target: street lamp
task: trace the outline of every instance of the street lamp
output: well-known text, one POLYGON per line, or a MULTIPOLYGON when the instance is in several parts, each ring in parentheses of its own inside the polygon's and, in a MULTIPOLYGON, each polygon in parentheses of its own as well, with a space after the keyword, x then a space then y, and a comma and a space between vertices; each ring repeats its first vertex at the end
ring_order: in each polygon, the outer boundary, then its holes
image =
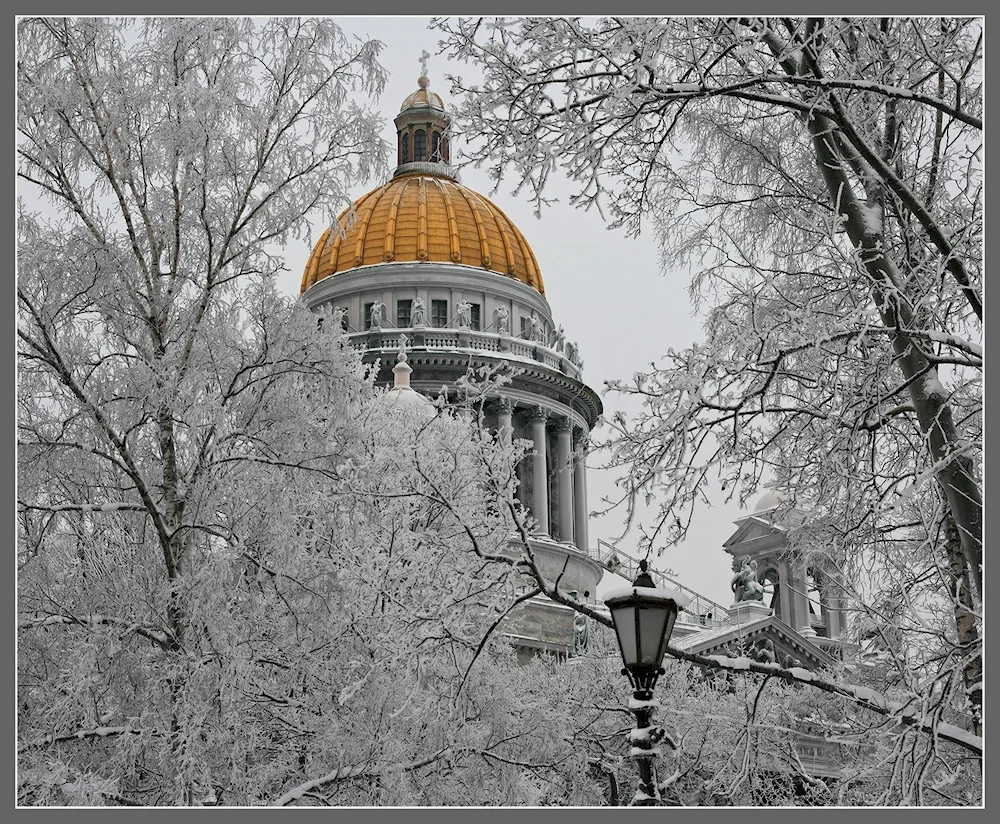
POLYGON ((607 593, 604 602, 610 611, 625 668, 621 672, 628 677, 633 689, 633 699, 629 704, 636 717, 636 728, 630 732, 630 756, 639 762, 640 785, 631 804, 641 806, 656 805, 660 799, 653 762, 659 753, 657 745, 667 734, 662 728, 652 728, 650 724, 654 707, 653 690, 658 677, 664 673, 662 662, 680 607, 689 599, 673 590, 657 588, 647 569, 647 561, 641 560, 640 572, 630 587, 607 593))

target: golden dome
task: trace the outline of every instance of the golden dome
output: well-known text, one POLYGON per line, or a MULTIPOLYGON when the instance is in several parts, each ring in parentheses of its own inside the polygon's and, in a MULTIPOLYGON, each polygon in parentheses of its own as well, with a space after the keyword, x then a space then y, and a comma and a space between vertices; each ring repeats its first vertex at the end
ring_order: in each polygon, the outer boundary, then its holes
POLYGON ((300 290, 302 294, 315 283, 334 274, 358 267, 384 263, 428 261, 460 264, 484 269, 519 280, 545 295, 538 263, 525 238, 509 218, 491 201, 448 177, 419 173, 402 174, 360 198, 336 219, 344 233, 331 227, 319 238, 305 267, 300 290), (348 216, 353 209, 354 219, 348 226, 348 216))

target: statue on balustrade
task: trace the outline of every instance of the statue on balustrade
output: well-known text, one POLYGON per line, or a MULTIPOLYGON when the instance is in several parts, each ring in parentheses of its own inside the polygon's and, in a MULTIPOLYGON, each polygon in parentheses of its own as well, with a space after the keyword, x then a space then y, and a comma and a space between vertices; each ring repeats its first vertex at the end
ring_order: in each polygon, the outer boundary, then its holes
POLYGON ((381 301, 375 301, 370 308, 370 328, 374 330, 379 330, 382 328, 382 324, 384 305, 381 301))
POLYGON ((582 371, 583 368, 583 360, 580 356, 579 347, 577 343, 567 341, 565 345, 566 356, 569 361, 582 371))
POLYGON ((459 328, 467 328, 471 327, 471 309, 472 305, 470 302, 463 300, 457 304, 457 318, 459 328))
POLYGON ((563 326, 559 325, 558 329, 553 334, 553 339, 551 345, 557 352, 561 353, 564 351, 565 339, 565 334, 563 326))
POLYGON ((493 317, 494 323, 494 327, 497 333, 501 335, 506 335, 508 332, 509 311, 504 307, 497 307, 494 311, 493 317))
POLYGON ((416 297, 412 305, 411 324, 414 327, 422 327, 426 325, 426 309, 425 304, 421 298, 416 297))
POLYGON ((544 342, 544 331, 540 320, 535 311, 532 311, 530 318, 530 339, 535 342, 544 342))
POLYGON ((321 326, 326 329, 334 336, 340 335, 344 330, 346 326, 344 319, 348 311, 340 306, 332 306, 329 304, 324 304, 321 308, 321 326))

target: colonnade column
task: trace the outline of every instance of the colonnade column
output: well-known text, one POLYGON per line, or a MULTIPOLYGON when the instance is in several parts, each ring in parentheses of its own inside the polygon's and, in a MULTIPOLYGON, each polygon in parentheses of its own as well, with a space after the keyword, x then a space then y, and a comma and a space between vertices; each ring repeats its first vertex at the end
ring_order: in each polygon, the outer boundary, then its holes
POLYGON ((557 499, 559 527, 558 540, 572 542, 574 537, 573 508, 573 469, 571 463, 571 444, 573 424, 569 418, 559 418, 556 423, 556 455, 554 475, 557 499))
POLYGON ((800 624, 795 628, 801 635, 812 636, 816 634, 812 627, 810 613, 808 565, 804 558, 796 558, 793 562, 793 566, 797 580, 795 590, 795 599, 797 603, 796 614, 796 619, 800 624))
POLYGON ((543 408, 539 407, 534 409, 529 413, 528 418, 534 450, 532 461, 532 513, 538 524, 538 532, 547 535, 549 531, 546 446, 546 421, 549 413, 543 408))
POLYGON ((839 639, 842 633, 840 603, 839 595, 840 591, 836 568, 832 563, 827 565, 822 576, 821 589, 821 597, 825 623, 828 639, 839 639))
POLYGON ((508 398, 499 398, 497 404, 498 431, 501 441, 504 445, 509 445, 512 443, 513 431, 513 411, 514 405, 513 401, 508 398))
POLYGON ((587 508, 586 470, 586 455, 588 440, 586 431, 577 429, 574 447, 576 453, 574 464, 574 513, 575 517, 574 530, 574 541, 578 549, 588 553, 587 508))
POLYGON ((779 608, 782 620, 794 629, 796 625, 791 587, 792 583, 789 564, 786 560, 782 559, 778 561, 779 587, 779 608))

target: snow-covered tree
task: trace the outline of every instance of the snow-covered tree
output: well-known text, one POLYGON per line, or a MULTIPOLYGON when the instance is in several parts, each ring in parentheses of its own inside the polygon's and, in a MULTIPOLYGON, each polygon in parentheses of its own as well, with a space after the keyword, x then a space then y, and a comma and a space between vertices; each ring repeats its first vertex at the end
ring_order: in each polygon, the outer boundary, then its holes
POLYGON ((18 25, 18 172, 22 188, 18 243, 20 585, 22 734, 58 736, 70 729, 144 728, 142 715, 162 712, 165 720, 145 733, 125 735, 141 750, 152 734, 171 752, 146 798, 190 803, 195 798, 197 751, 188 701, 211 627, 201 596, 222 589, 235 573, 221 574, 248 534, 244 527, 272 494, 254 467, 310 469, 319 447, 336 450, 336 440, 310 441, 326 425, 319 413, 347 420, 366 391, 353 360, 317 344, 314 319, 277 299, 272 280, 281 265, 275 246, 299 235, 308 209, 333 210, 348 199, 351 187, 384 166, 377 117, 351 101, 353 92, 377 94, 384 81, 376 42, 351 42, 330 20, 110 19, 23 19, 18 25), (298 382, 317 394, 304 399, 298 382))
POLYGON ((806 511, 789 540, 798 552, 823 556, 841 572, 829 580, 874 623, 900 628, 914 654, 900 661, 911 701, 921 705, 943 690, 950 708, 978 716, 981 700, 982 498, 981 494, 982 268, 982 20, 964 18, 606 18, 443 19, 436 21, 449 55, 476 62, 486 77, 480 87, 451 78, 461 99, 457 121, 471 139, 470 157, 544 206, 548 179, 560 168, 575 185, 574 203, 603 210, 612 226, 634 233, 650 227, 659 241, 664 268, 692 270, 689 292, 705 317, 705 338, 612 388, 639 397, 644 407, 633 420, 612 420, 611 461, 621 467, 632 502, 654 496, 659 514, 647 533, 657 548, 683 540, 693 506, 714 483, 746 502, 765 484, 782 488, 786 510, 806 511))
MULTIPOLYGON (((23 19, 18 28, 18 170, 23 194, 18 223, 18 794, 22 805, 589 804, 629 797, 630 772, 622 768, 626 713, 617 668, 606 656, 518 667, 500 636, 502 617, 534 590, 571 603, 533 564, 525 514, 512 492, 523 444, 506 444, 445 409, 399 411, 375 389, 337 329, 275 294, 280 244, 298 236, 305 212, 348 202, 351 188, 385 166, 375 117, 351 100, 382 88, 377 43, 348 41, 328 19, 93 19, 23 19)), ((719 714, 707 715, 674 677, 663 686, 675 706, 689 707, 679 753, 699 752, 665 779, 680 801, 703 804, 704 776, 725 776, 734 741, 752 741, 752 732, 720 731, 736 700, 721 692, 719 714)), ((923 715, 886 706, 879 693, 825 683, 826 691, 903 725, 903 734, 977 750, 934 706, 923 715)), ((949 705, 956 683, 939 680, 919 694, 949 705)), ((926 539, 906 569, 937 562, 937 543, 926 539)), ((921 650, 906 663, 908 677, 940 664, 921 650)), ((904 703, 920 684, 903 677, 891 685, 904 703)), ((918 538, 941 518, 919 508, 927 525, 903 524, 918 538)), ((923 499, 919 488, 898 502, 907 518, 923 499)), ((957 767, 933 780, 965 782, 957 767)), ((872 609, 876 635, 888 616, 872 609)), ((752 460, 770 462, 777 446, 752 460)), ((722 660, 691 662, 732 669, 722 660)), ((925 772, 938 762, 912 760, 925 772)))
POLYGON ((513 495, 514 467, 524 446, 497 441, 441 408, 407 417, 375 391, 338 329, 276 294, 280 244, 298 235, 307 210, 334 210, 354 186, 385 166, 375 117, 352 102, 352 93, 377 94, 383 82, 375 43, 347 41, 330 20, 152 19, 141 21, 24 19, 18 29, 19 171, 23 197, 18 224, 18 695, 19 803, 26 805, 594 803, 599 798, 586 780, 586 751, 571 745, 600 710, 578 718, 553 685, 552 665, 518 669, 496 629, 524 592, 531 565, 508 541, 528 524, 513 495))

